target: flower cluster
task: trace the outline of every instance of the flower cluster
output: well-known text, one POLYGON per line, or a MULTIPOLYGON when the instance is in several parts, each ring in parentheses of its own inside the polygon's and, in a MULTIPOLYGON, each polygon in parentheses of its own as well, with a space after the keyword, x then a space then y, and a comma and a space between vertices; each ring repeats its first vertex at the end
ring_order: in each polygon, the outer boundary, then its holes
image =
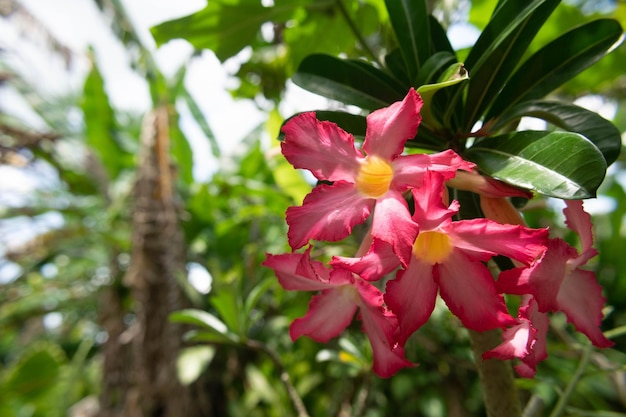
POLYGON ((430 318, 438 295, 466 328, 478 331, 504 329, 503 344, 484 354, 484 358, 522 359, 516 369, 521 376, 534 376, 536 364, 546 357, 547 312, 563 311, 571 322, 597 346, 611 345, 599 329, 603 299, 593 273, 579 268, 597 253, 592 248, 591 223, 580 202, 570 202, 565 212, 569 226, 582 237, 582 254, 560 239, 549 239, 548 229, 529 229, 504 197, 528 193, 476 174, 474 165, 450 150, 434 154, 403 154, 405 142, 415 136, 420 120, 421 97, 412 89, 403 100, 368 115, 366 136, 361 149, 356 149, 353 137, 333 123, 317 120, 314 113, 305 113, 292 118, 283 128, 282 154, 295 167, 309 170, 320 182, 304 200, 303 205, 287 209, 288 241, 294 253, 268 255, 264 265, 274 269, 280 283, 286 290, 320 292, 311 299, 307 314, 291 323, 290 334, 293 340, 304 335, 323 343, 339 335, 352 321, 357 312, 372 347, 374 373, 387 378, 402 368, 413 365, 403 356, 406 340, 430 318), (311 241, 339 241, 349 236, 355 226, 367 221, 372 225, 355 257, 334 257, 326 264, 311 258, 311 241), (471 190, 480 194, 486 219, 457 220, 459 202, 448 202, 447 187, 471 190), (512 259, 517 268, 505 271, 495 280, 486 263, 497 254, 512 259), (504 293, 524 295, 517 319, 510 315, 503 297, 504 293), (382 292, 382 278, 395 271, 395 278, 387 281, 382 292), (295 251, 306 246, 303 253, 295 251))

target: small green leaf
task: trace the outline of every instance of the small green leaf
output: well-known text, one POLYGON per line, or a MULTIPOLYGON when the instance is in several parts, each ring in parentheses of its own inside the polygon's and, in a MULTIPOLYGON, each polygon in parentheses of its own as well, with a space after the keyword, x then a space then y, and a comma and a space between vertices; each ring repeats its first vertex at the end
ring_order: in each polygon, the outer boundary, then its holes
POLYGON ((285 22, 291 17, 295 9, 301 6, 299 1, 281 2, 279 6, 264 7, 258 0, 247 0, 232 1, 224 0, 213 0, 208 2, 205 8, 193 14, 159 24, 151 28, 151 32, 158 46, 177 38, 185 39, 198 49, 210 49, 215 53, 219 60, 223 62, 236 54, 247 45, 253 44, 262 24, 266 22, 285 22))
POLYGON ((595 144, 602 153, 608 166, 615 162, 620 153, 622 144, 620 131, 609 121, 594 112, 575 105, 546 101, 525 101, 514 106, 498 118, 492 129, 496 131, 521 117, 528 116, 542 119, 558 127, 571 132, 580 133, 595 144))
POLYGON ((441 77, 440 83, 423 85, 416 90, 421 96, 424 101, 424 104, 421 110, 422 120, 425 125, 435 129, 443 127, 442 123, 436 116, 434 112, 433 101, 434 94, 442 89, 448 87, 461 83, 469 78, 462 63, 455 63, 448 68, 441 77))
POLYGON ((454 54, 454 50, 447 36, 446 31, 438 20, 434 16, 430 15, 429 17, 430 29, 430 34, 434 53, 439 52, 449 52, 454 54))
POLYGON ((115 136, 118 128, 113 110, 104 87, 104 81, 98 67, 94 64, 84 83, 81 107, 84 115, 85 133, 87 143, 97 156, 111 179, 116 178, 122 169, 131 164, 129 155, 123 150, 115 136))
POLYGON ((329 55, 319 54, 313 54, 306 57, 301 63, 293 78, 294 83, 314 93, 349 104, 355 105, 368 110, 377 110, 403 98, 407 92, 401 84, 390 76, 374 67, 362 61, 340 59, 329 55))
POLYGON ((237 291, 224 289, 211 297, 210 301, 226 324, 229 330, 244 338, 246 332, 245 332, 242 306, 241 305, 241 300, 237 291))
POLYGON ((215 348, 211 346, 191 346, 183 349, 180 354, 177 360, 177 372, 180 382, 184 385, 188 385, 197 380, 197 379, 208 366, 213 359, 215 354, 215 348))
POLYGON ((419 87, 426 84, 436 83, 439 79, 438 77, 447 69, 452 65, 456 63, 456 58, 454 54, 446 51, 438 52, 432 55, 424 64, 418 73, 417 77, 415 79, 415 86, 419 87))
POLYGON ((505 135, 492 137, 480 140, 467 152, 466 156, 478 165, 481 170, 491 176, 516 186, 534 190, 546 195, 564 199, 580 199, 594 197, 606 173, 606 163, 602 154, 594 144, 581 135, 569 132, 523 131, 505 135))
POLYGON ((601 58, 622 38, 623 32, 619 23, 611 19, 600 19, 583 25, 564 34, 538 51, 525 61, 515 72, 500 93, 489 114, 488 119, 519 102, 541 98, 566 82, 601 58))
POLYGON ((169 317, 170 321, 177 323, 182 323, 196 325, 208 330, 210 334, 215 335, 220 341, 234 341, 233 335, 229 332, 227 325, 214 315, 202 310, 194 309, 186 309, 172 313, 169 317))
POLYGON ((58 345, 50 343, 41 343, 27 350, 16 364, 7 369, 8 373, 8 377, 3 385, 3 389, 11 392, 15 395, 31 400, 43 395, 58 384, 60 376, 61 366, 65 359, 63 351, 58 345))
POLYGON ((414 80, 419 70, 431 54, 430 32, 429 25, 429 14, 424 0, 386 0, 385 2, 389 15, 390 20, 407 67, 410 80, 414 80))

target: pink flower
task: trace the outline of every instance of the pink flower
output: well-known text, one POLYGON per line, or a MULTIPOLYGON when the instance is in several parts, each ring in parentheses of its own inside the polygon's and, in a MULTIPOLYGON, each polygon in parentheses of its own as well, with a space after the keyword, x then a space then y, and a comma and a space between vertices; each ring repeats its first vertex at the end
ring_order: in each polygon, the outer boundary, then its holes
POLYGON ((414 137, 421 119, 419 112, 423 103, 416 91, 411 89, 403 101, 373 112, 367 118, 367 129, 362 151, 355 148, 354 137, 330 122, 317 120, 314 113, 304 113, 293 118, 282 127, 286 138, 281 145, 284 156, 296 168, 308 169, 318 180, 333 183, 317 185, 305 199, 302 206, 287 209, 288 236, 290 247, 297 249, 307 244, 310 239, 336 241, 347 237, 354 226, 365 221, 376 205, 372 223, 372 236, 390 244, 403 262, 407 262, 410 255, 410 239, 417 231, 417 226, 411 220, 407 205, 402 193, 411 187, 420 187, 426 169, 439 172, 447 179, 452 178, 458 169, 470 169, 475 165, 465 161, 451 150, 432 155, 421 154, 401 155, 406 141, 414 137))
POLYGON ((501 272, 497 285, 498 291, 513 294, 532 294, 536 300, 540 312, 562 311, 573 325, 590 339, 593 344, 599 347, 609 347, 614 344, 605 337, 599 327, 602 319, 602 311, 605 301, 602 295, 602 288, 597 282, 595 275, 592 271, 580 269, 598 252, 593 248, 592 225, 589 214, 584 211, 582 200, 569 200, 564 211, 567 226, 580 236, 582 249, 581 253, 561 239, 549 239, 547 252, 529 268, 517 268, 501 272))
MULTIPOLYGON (((493 277, 484 263, 499 253, 528 265, 545 250, 544 244, 548 232, 544 229, 531 229, 518 225, 502 225, 487 219, 452 221, 451 217, 457 213, 460 204, 455 201, 447 208, 442 200, 444 177, 430 171, 425 174, 423 187, 412 191, 415 203, 413 219, 419 226, 420 231, 412 236, 410 251, 411 257, 407 269, 398 271, 396 278, 387 283, 385 301, 398 318, 400 328, 398 339, 402 345, 410 335, 427 321, 434 309, 437 293, 441 295, 453 314, 460 318, 466 328, 482 331, 518 324, 508 313, 502 297, 496 290, 493 277)), ((398 266, 398 260, 393 261, 387 244, 375 241, 368 253, 361 258, 355 259, 335 257, 331 263, 361 274, 368 279, 377 279, 375 266, 378 261, 378 272, 387 272, 398 266)))
POLYGON ((518 358, 522 362, 515 366, 515 370, 521 377, 528 378, 533 378, 536 373, 536 367, 538 363, 548 357, 546 347, 546 337, 549 325, 549 320, 547 314, 539 312, 536 300, 531 296, 527 294, 524 298, 518 312, 518 324, 505 330, 503 334, 503 343, 482 355, 484 360, 495 358, 502 360, 508 360, 518 358))
POLYGON ((293 341, 305 334, 318 342, 326 342, 340 334, 352 321, 357 310, 359 310, 363 328, 369 339, 373 350, 373 371, 381 377, 390 377, 400 369, 413 365, 404 358, 404 349, 393 339, 398 327, 396 316, 383 306, 383 295, 377 288, 346 270, 326 267, 320 262, 310 260, 310 247, 302 254, 268 255, 263 265, 273 268, 279 281, 286 290, 322 291, 313 297, 310 303, 308 312, 304 317, 296 319, 290 326, 290 335, 293 341))

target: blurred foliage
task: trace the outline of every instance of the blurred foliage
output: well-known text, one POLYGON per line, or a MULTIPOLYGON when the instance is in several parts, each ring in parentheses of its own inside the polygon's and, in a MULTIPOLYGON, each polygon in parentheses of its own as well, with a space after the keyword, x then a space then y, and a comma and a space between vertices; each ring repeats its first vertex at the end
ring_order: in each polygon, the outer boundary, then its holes
MULTIPOLYGON (((304 338, 292 343, 288 334, 289 322, 305 313, 310 295, 282 291, 271 270, 259 266, 267 253, 287 252, 285 208, 299 203, 312 185, 280 156, 276 138, 284 116, 277 109, 285 91, 285 84, 309 54, 317 52, 378 62, 385 52, 397 47, 383 0, 276 0, 273 7, 264 7, 256 0, 209 1, 204 10, 151 29, 158 45, 183 35, 198 49, 211 48, 222 62, 246 48, 249 56, 231 76, 239 81, 232 96, 254 100, 268 109, 268 122, 255 128, 237 147, 235 154, 223 155, 207 120, 184 83, 185 67, 169 80, 161 73, 134 30, 119 1, 97 1, 128 53, 132 66, 148 80, 154 104, 169 103, 171 112, 172 156, 178 171, 178 194, 188 262, 203 266, 212 276, 211 291, 204 295, 183 279, 191 307, 171 319, 192 324, 179 365, 181 377, 187 383, 205 374, 211 380, 205 395, 219 399, 222 416, 294 416, 292 401, 280 377, 285 370, 311 416, 480 416, 484 411, 467 336, 455 318, 439 305, 432 318, 406 345, 407 357, 420 365, 383 381, 370 373, 371 355, 367 341, 355 324, 343 337, 323 346, 304 338), (179 102, 185 102, 220 165, 208 182, 193 179, 193 151, 179 124, 179 102)), ((125 113, 110 103, 96 58, 79 92, 67 97, 50 97, 27 83, 2 50, 0 73, 9 75, 0 86, 14 88, 59 138, 46 137, 28 146, 16 146, 15 137, 0 131, 0 147, 13 149, 24 166, 11 168, 36 175, 41 166, 55 177, 20 202, 0 205, 0 275, 10 277, 0 284, 0 411, 1 417, 64 417, 71 406, 100 392, 102 344, 107 336, 99 326, 100 292, 113 285, 122 293, 127 323, 133 323, 132 300, 121 279, 130 262, 130 191, 135 169, 142 115, 125 113), (19 227, 37 232, 27 240, 8 230, 19 227), (63 219, 51 225, 40 226, 45 215, 63 219), (81 113, 82 123, 70 123, 67 114, 81 113)), ((591 353, 590 363, 571 398, 566 416, 626 415, 624 376, 626 360, 626 238, 626 173, 623 156, 611 168, 599 191, 601 207, 594 215, 596 246, 600 252, 592 264, 606 293, 608 310, 603 329, 613 329, 615 348, 591 353)), ((584 354, 584 342, 560 316, 554 316, 549 344, 550 358, 540 365, 535 380, 517 380, 525 401, 540 398, 543 407, 534 416, 549 415, 584 354)), ((624 43, 597 64, 576 76, 553 94, 571 99, 594 93, 616 108, 615 122, 623 136, 626 129, 625 75, 626 47, 624 43)), ((561 3, 529 47, 528 55, 569 29, 599 16, 626 21, 626 3, 579 1, 561 3)), ((576 243, 563 225, 561 212, 552 199, 537 197, 522 210, 530 226, 551 226, 552 233, 576 243)), ((435 2, 434 9, 443 22, 455 23, 460 8, 467 7, 470 22, 482 30, 496 0, 435 2)), ((0 124, 31 131, 34 127, 0 112, 0 124)), ((324 249, 326 258, 358 243, 349 240, 324 249)), ((469 51, 457 51, 460 59, 469 51)))

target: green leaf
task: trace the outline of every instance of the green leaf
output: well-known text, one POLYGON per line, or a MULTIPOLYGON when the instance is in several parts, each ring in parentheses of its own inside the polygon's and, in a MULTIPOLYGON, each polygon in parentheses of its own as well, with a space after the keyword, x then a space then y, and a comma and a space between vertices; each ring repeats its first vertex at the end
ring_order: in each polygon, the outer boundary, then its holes
POLYGON ((385 65, 389 70, 400 82, 408 87, 412 84, 412 80, 410 80, 407 68, 402 53, 399 48, 393 48, 385 57, 385 65))
POLYGON ((489 116, 493 118, 495 111, 502 112, 518 102, 541 98, 561 85, 604 56, 610 49, 622 37, 623 33, 621 26, 617 21, 610 19, 600 19, 583 25, 564 34, 538 51, 525 61, 511 77, 495 102, 489 116))
POLYGON ((221 157, 221 151, 215 135, 209 125, 206 117, 205 117, 196 101, 187 89, 183 88, 180 93, 186 104, 193 118, 200 128, 206 137, 208 139, 213 156, 217 158, 221 157))
POLYGON ((380 70, 362 61, 352 60, 345 60, 322 54, 313 54, 306 57, 302 62, 293 77, 293 81, 298 85, 310 91, 329 98, 370 110, 375 110, 387 106, 396 101, 402 100, 407 92, 399 82, 380 70))
POLYGON ((430 34, 434 53, 439 52, 449 52, 453 54, 455 53, 453 48, 447 36, 446 31, 438 20, 430 14, 429 18, 430 28, 430 34))
POLYGON ((215 347, 209 346, 194 346, 184 348, 177 359, 177 372, 180 382, 184 385, 188 385, 194 382, 201 375, 211 362, 215 355, 215 347))
POLYGON ((482 34, 466 60, 466 64, 471 77, 468 88, 466 103, 467 113, 464 120, 465 130, 470 129, 494 100, 527 49, 532 40, 561 0, 547 0, 539 2, 524 1, 508 1, 499 8, 491 21, 482 34), (486 47, 480 56, 476 57, 474 50, 480 51, 484 43, 490 41, 490 45, 486 47))
POLYGON ((61 366, 64 361, 64 354, 59 346, 51 343, 41 343, 29 349, 21 358, 18 362, 8 369, 8 376, 2 388, 27 399, 32 400, 43 395, 52 388, 57 386, 60 376, 61 366))
POLYGON ((116 178, 120 172, 126 165, 130 165, 129 157, 119 144, 115 135, 118 128, 116 123, 115 116, 104 87, 104 81, 95 63, 84 83, 81 107, 84 115, 86 142, 97 156, 111 179, 116 178))
POLYGON ((621 150, 621 135, 619 130, 609 121, 594 112, 575 105, 546 101, 525 101, 514 106, 499 117, 493 127, 493 131, 496 131, 504 126, 525 116, 540 118, 558 127, 571 132, 580 133, 596 145, 603 155, 608 166, 615 162, 621 150))
POLYGON ((211 49, 222 62, 235 55, 246 46, 254 43, 261 26, 264 22, 285 22, 291 17, 295 9, 301 6, 299 1, 277 2, 276 6, 264 7, 258 0, 210 0, 205 8, 191 15, 165 22, 151 28, 152 33, 158 46, 177 38, 185 39, 198 49, 211 49))
POLYGON ((216 309, 228 327, 229 330, 244 338, 245 336, 245 328, 243 315, 243 310, 241 304, 241 300, 237 291, 232 289, 224 288, 224 289, 211 297, 211 303, 216 309))
POLYGON ((236 342, 238 339, 236 335, 231 333, 226 324, 214 315, 202 310, 194 309, 186 309, 172 313, 169 317, 170 321, 177 323, 182 323, 196 325, 208 330, 208 333, 212 335, 216 341, 227 342, 236 342))
POLYGON ((429 14, 424 0, 386 0, 385 2, 389 15, 390 21, 395 33, 401 51, 408 70, 409 79, 414 81, 419 70, 431 54, 430 29, 429 14))
POLYGON ((169 123, 170 127, 170 151, 174 161, 176 162, 177 170, 179 176, 185 184, 190 185, 193 181, 193 152, 189 143, 186 137, 180 128, 178 114, 171 114, 169 123))
POLYGON ((435 83, 438 81, 438 77, 447 69, 456 62, 456 58, 453 53, 442 51, 434 54, 428 59, 420 70, 415 80, 415 86, 418 87, 428 84, 435 83))
POLYGON ((418 88, 417 91, 421 96, 424 101, 424 105, 420 111, 424 125, 435 129, 443 127, 442 122, 436 116, 434 112, 433 99, 434 95, 440 90, 460 83, 468 79, 468 75, 467 72, 461 63, 455 63, 448 68, 441 77, 441 81, 437 83, 424 85, 418 88))
POLYGON ((581 135, 569 132, 523 131, 505 135, 492 137, 478 141, 466 154, 469 159, 476 163, 482 171, 491 176, 516 186, 534 190, 546 195, 564 199, 580 199, 594 197, 605 175, 606 163, 602 154, 594 144, 581 135))

